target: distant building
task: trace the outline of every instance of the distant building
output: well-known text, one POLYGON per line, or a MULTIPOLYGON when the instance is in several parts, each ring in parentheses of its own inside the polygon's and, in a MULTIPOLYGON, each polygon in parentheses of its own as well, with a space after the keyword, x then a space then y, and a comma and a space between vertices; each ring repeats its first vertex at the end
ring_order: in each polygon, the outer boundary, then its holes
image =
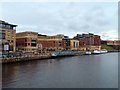
POLYGON ((74 38, 75 40, 79 40, 80 50, 92 50, 96 49, 100 50, 101 48, 100 44, 101 46, 101 39, 99 35, 95 35, 91 33, 88 34, 77 34, 74 38))
POLYGON ((79 41, 77 40, 72 39, 68 38, 64 38, 63 41, 63 46, 65 50, 78 50, 79 48, 79 41))
POLYGON ((102 39, 101 44, 112 45, 120 45, 120 40, 103 40, 102 39))
POLYGON ((38 34, 38 44, 41 44, 43 49, 44 49, 48 51, 54 51, 59 50, 63 50, 63 44, 62 40, 64 37, 64 35, 58 35, 50 36, 38 34))
POLYGON ((21 33, 17 33, 16 36, 16 46, 18 51, 23 50, 21 51, 29 52, 33 52, 37 50, 38 48, 37 43, 38 37, 38 33, 36 32, 19 32, 21 33))
POLYGON ((16 29, 17 25, 10 24, 4 21, 0 20, 0 47, 3 49, 1 50, 0 51, 2 51, 3 55, 6 51, 8 52, 12 52, 12 53, 16 51, 16 29))

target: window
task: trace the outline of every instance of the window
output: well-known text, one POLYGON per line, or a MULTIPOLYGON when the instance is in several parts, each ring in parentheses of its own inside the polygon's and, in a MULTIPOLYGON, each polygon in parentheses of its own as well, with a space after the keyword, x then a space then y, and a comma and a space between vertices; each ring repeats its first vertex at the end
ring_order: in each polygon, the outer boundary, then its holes
POLYGON ((36 47, 36 43, 32 43, 31 46, 36 47))
POLYGON ((2 24, 0 24, 0 28, 2 28, 2 24))
POLYGON ((27 43, 25 43, 25 46, 27 46, 27 43))
POLYGON ((6 25, 6 28, 9 29, 10 29, 10 25, 6 25))
POLYGON ((0 31, 0 39, 5 39, 5 31, 0 31))
POLYGON ((0 44, 0 49, 2 49, 2 44, 0 44))
POLYGON ((2 33, 0 33, 0 39, 2 39, 2 33))
POLYGON ((30 43, 28 43, 28 46, 30 46, 30 43))
POLYGON ((10 29, 13 29, 13 26, 10 26, 10 29))
POLYGON ((25 42, 27 42, 27 38, 26 37, 25 42))
POLYGON ((32 43, 36 43, 37 41, 34 37, 32 40, 32 43))
POLYGON ((5 25, 3 24, 0 25, 2 28, 5 28, 5 25))

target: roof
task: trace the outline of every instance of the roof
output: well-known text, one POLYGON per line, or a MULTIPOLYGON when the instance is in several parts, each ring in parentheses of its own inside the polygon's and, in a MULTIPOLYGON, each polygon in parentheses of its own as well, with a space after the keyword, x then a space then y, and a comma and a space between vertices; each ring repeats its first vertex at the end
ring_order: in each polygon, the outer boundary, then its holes
POLYGON ((11 25, 11 26, 16 27, 18 25, 10 24, 9 23, 2 20, 0 20, 0 24, 11 25))
POLYGON ((38 36, 48 36, 46 35, 38 34, 38 36))
POLYGON ((38 34, 38 32, 26 31, 22 32, 18 32, 15 34, 27 33, 33 33, 38 34))

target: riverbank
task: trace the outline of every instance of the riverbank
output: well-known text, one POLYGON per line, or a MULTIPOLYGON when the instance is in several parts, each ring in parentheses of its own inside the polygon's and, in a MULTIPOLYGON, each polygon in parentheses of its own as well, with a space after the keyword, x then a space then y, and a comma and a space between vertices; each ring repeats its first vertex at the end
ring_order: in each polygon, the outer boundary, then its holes
MULTIPOLYGON (((52 54, 59 53, 61 52, 50 52, 48 53, 42 53, 37 55, 33 54, 28 54, 30 55, 25 54, 21 56, 14 57, 4 58, 0 59, 0 63, 9 63, 22 62, 26 61, 39 60, 49 59, 53 58, 52 55, 52 54)), ((62 53, 65 55, 56 56, 59 57, 66 57, 71 56, 84 55, 85 52, 75 51, 63 51, 62 53), (64 53, 68 52, 70 53, 66 54, 64 53), (68 54, 71 53, 74 53, 72 54, 68 54)))
POLYGON ((51 58, 51 57, 50 53, 45 53, 47 54, 35 55, 30 56, 32 55, 28 56, 24 57, 26 56, 14 57, 4 58, 0 59, 1 61, 0 62, 3 63, 8 63, 21 62, 27 61, 38 60, 47 59, 51 58))
MULTIPOLYGON (((48 53, 46 53, 38 55, 32 55, 24 56, 14 57, 4 58, 0 59, 0 63, 9 63, 22 62, 27 61, 38 60, 51 59, 52 57, 50 52, 48 53)), ((120 52, 120 50, 109 50, 108 53, 116 52, 120 52)), ((85 55, 84 53, 86 52, 84 51, 82 51, 81 54, 76 54, 72 56, 82 55, 85 55)), ((63 57, 67 57, 72 55, 64 55, 66 56, 61 56, 63 57)), ((79 53, 80 53, 80 52, 79 51, 79 53)))

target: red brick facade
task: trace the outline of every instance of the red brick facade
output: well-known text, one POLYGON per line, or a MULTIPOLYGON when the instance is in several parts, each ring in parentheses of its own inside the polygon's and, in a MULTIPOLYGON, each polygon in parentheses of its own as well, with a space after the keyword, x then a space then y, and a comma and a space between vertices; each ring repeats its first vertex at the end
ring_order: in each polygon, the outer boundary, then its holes
POLYGON ((94 38, 94 45, 97 45, 95 46, 101 45, 101 40, 99 35, 95 35, 94 38))
POLYGON ((38 43, 40 43, 42 45, 43 49, 52 50, 50 49, 54 50, 58 49, 63 48, 63 45, 62 40, 56 41, 58 40, 39 40, 38 43))
POLYGON ((20 32, 22 33, 17 33, 16 36, 16 42, 17 50, 23 50, 27 52, 31 52, 32 51, 37 50, 38 47, 37 46, 38 33, 34 32, 20 32))
POLYGON ((48 48, 54 47, 52 48, 57 47, 62 47, 63 45, 62 46, 62 41, 49 40, 42 40, 37 43, 41 43, 43 47, 48 48))
POLYGON ((113 45, 120 45, 120 40, 106 40, 102 41, 102 44, 113 45))
POLYGON ((95 35, 88 37, 84 37, 80 38, 77 36, 76 36, 73 38, 79 40, 79 42, 80 46, 91 45, 99 46, 101 44, 101 40, 99 35, 95 35))
POLYGON ((21 39, 16 39, 16 46, 18 47, 19 46, 23 46, 24 47, 28 45, 26 45, 27 41, 26 43, 27 38, 19 38, 21 39))

